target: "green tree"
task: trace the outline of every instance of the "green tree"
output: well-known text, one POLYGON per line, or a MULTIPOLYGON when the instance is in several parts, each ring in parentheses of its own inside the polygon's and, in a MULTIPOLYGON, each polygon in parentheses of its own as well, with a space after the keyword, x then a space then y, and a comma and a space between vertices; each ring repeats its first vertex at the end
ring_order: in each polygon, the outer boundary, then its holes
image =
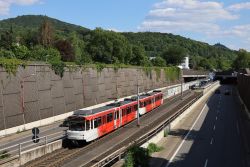
POLYGON ((200 61, 199 66, 202 67, 204 69, 208 70, 212 70, 213 68, 213 66, 210 60, 206 58, 204 58, 200 61))
POLYGON ((233 61, 233 65, 235 69, 239 69, 250 68, 250 55, 247 51, 243 50, 239 50, 238 55, 234 62, 233 61))
POLYGON ((166 66, 166 62, 165 59, 161 58, 163 57, 158 56, 154 59, 152 59, 152 64, 155 66, 163 67, 166 66))
POLYGON ((127 64, 131 59, 131 54, 132 54, 130 45, 126 38, 122 35, 118 33, 110 31, 106 31, 99 28, 98 28, 91 32, 91 36, 88 42, 87 49, 88 53, 91 55, 93 60, 97 62, 108 63, 106 64, 119 63, 123 63, 127 64))
POLYGON ((217 59, 218 69, 220 70, 224 70, 222 71, 230 69, 232 66, 232 62, 229 61, 229 60, 222 57, 221 57, 217 59))
POLYGON ((11 25, 10 29, 3 32, 3 34, 1 34, 0 41, 0 47, 4 48, 5 49, 10 50, 12 47, 13 42, 14 44, 15 38, 12 25, 11 25))
POLYGON ((185 50, 182 48, 178 46, 172 46, 170 47, 165 51, 162 53, 162 57, 165 59, 167 64, 173 65, 177 65, 181 64, 181 63, 183 60, 186 54, 185 50))
POLYGON ((143 47, 139 45, 134 45, 132 48, 132 58, 130 62, 130 64, 140 66, 150 66, 150 62, 148 58, 145 53, 145 51, 143 47))
POLYGON ((9 58, 15 58, 15 54, 11 51, 4 49, 0 49, 0 57, 9 58))
POLYGON ((42 45, 47 47, 52 45, 53 41, 53 31, 52 27, 50 23, 47 19, 45 19, 42 24, 39 30, 39 41, 41 45, 42 43, 42 45))
POLYGON ((85 40, 80 39, 76 32, 72 32, 70 35, 69 40, 72 44, 75 57, 75 59, 76 63, 80 65, 88 63, 92 62, 91 57, 86 51, 86 45, 84 41, 85 40))
POLYGON ((75 60, 74 48, 73 47, 71 44, 72 43, 68 40, 58 40, 57 42, 56 40, 55 46, 58 50, 60 53, 62 57, 62 60, 65 61, 71 61, 71 62, 75 60))
POLYGON ((34 60, 38 60, 48 62, 53 59, 54 61, 55 59, 59 61, 60 60, 61 60, 60 52, 56 49, 49 47, 51 48, 46 48, 40 45, 38 45, 36 46, 31 49, 31 54, 30 52, 31 58, 29 59, 34 60))

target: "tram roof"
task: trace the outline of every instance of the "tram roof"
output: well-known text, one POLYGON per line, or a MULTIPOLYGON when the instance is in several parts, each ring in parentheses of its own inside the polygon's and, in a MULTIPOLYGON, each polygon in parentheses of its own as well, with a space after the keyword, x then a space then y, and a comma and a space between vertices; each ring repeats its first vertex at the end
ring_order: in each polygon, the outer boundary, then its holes
MULTIPOLYGON (((127 104, 134 102, 137 100, 137 96, 134 96, 130 98, 126 98, 122 101, 111 103, 101 107, 99 107, 89 110, 80 109, 75 111, 73 115, 84 116, 88 116, 100 113, 104 111, 110 110, 127 104)), ((144 99, 145 98, 159 93, 161 91, 153 91, 155 92, 140 95, 140 99, 144 99)))

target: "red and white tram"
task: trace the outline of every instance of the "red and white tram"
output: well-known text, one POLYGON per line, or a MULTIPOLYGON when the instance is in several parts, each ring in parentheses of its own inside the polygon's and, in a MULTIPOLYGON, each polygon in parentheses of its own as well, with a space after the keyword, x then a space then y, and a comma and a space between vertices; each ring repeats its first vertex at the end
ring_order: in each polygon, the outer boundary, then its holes
MULTIPOLYGON (((69 124, 69 128, 67 131, 67 138, 71 140, 78 141, 84 141, 89 142, 109 133, 114 130, 136 119, 137 115, 137 101, 136 97, 133 97, 129 99, 124 99, 124 101, 109 104, 105 106, 97 108, 90 110, 83 110, 81 109, 77 111, 71 116, 68 119, 69 124)), ((139 114, 142 115, 153 110, 162 104, 163 104, 163 95, 161 91, 154 91, 151 93, 140 95, 139 104, 139 114)))

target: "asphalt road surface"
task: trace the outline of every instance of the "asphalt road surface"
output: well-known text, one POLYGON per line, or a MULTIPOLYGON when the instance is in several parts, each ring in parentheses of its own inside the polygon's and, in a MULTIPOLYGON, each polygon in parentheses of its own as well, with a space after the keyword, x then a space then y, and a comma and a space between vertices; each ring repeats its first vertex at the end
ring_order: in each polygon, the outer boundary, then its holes
POLYGON ((220 86, 221 94, 214 94, 207 103, 202 110, 201 114, 197 118, 191 128, 191 130, 186 132, 186 135, 183 141, 179 146, 166 166, 167 167, 244 167, 245 165, 243 148, 242 141, 240 137, 240 133, 237 111, 240 111, 240 107, 235 100, 234 94, 226 95, 224 94, 226 90, 232 91, 234 87, 230 86, 220 86))
MULTIPOLYGON (((32 134, 31 130, 28 131, 23 133, 25 133, 24 135, 20 134, 20 136, 17 134, 13 136, 7 137, 7 140, 4 138, 0 140, 0 149, 6 148, 12 146, 22 143, 26 143, 21 145, 23 146, 27 146, 33 144, 32 139, 33 134, 32 134)), ((40 133, 38 136, 43 139, 41 139, 39 143, 35 144, 35 145, 39 145, 43 143, 45 138, 42 138, 43 137, 49 135, 48 140, 52 139, 55 140, 61 137, 65 134, 65 130, 68 129, 64 127, 60 127, 58 126, 62 123, 60 122, 59 122, 51 125, 39 128, 40 129, 40 133), (56 135, 53 135, 54 134, 56 135)), ((18 149, 18 146, 15 147, 7 149, 8 151, 12 151, 13 150, 18 149)), ((30 149, 30 147, 28 147, 24 150, 30 149)), ((34 145, 32 146, 33 148, 34 146, 34 145)))

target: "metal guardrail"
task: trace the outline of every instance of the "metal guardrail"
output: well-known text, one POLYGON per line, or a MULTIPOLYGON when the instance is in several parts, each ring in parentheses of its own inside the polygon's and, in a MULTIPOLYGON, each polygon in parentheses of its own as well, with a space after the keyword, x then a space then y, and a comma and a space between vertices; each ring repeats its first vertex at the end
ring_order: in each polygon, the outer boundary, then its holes
POLYGON ((174 120, 199 99, 203 96, 203 93, 200 93, 199 95, 189 102, 184 106, 176 112, 168 119, 163 122, 162 122, 153 130, 145 134, 135 141, 131 142, 130 144, 125 147, 123 147, 106 157, 101 160, 100 161, 95 163, 92 167, 99 167, 107 165, 112 162, 116 159, 121 159, 122 156, 125 155, 125 154, 128 149, 129 148, 134 145, 141 145, 145 143, 155 136, 157 134, 163 130, 174 120))
POLYGON ((34 143, 33 141, 35 140, 30 140, 14 145, 0 149, 0 157, 6 157, 1 159, 0 160, 0 165, 15 159, 20 159, 22 154, 27 151, 31 149, 34 149, 41 146, 45 146, 45 148, 48 144, 58 140, 61 140, 65 138, 65 133, 61 132, 57 132, 46 136, 40 137, 35 139, 37 140, 38 139, 40 140, 39 143, 34 143))

